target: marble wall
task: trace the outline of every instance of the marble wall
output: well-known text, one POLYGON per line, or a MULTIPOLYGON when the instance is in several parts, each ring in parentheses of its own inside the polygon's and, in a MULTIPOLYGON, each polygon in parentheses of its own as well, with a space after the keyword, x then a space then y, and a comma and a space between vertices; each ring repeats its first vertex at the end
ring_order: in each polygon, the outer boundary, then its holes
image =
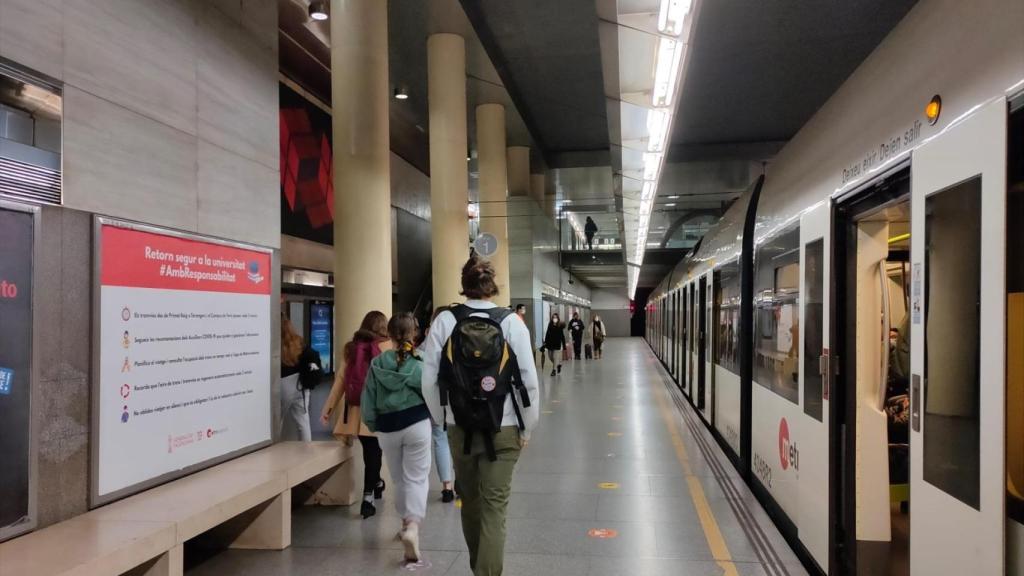
POLYGON ((71 208, 276 247, 280 244, 278 137, 277 13, 276 0, 0 0, 0 56, 64 83, 64 205, 71 208))
MULTIPOLYGON (((63 164, 64 206, 42 208, 37 295, 40 360, 33 415, 38 451, 38 511, 40 528, 82 513, 88 508, 91 360, 92 214, 107 215, 277 248, 280 244, 278 140, 277 0, 0 0, 0 56, 56 80, 64 85, 63 164)), ((276 265, 272 301, 272 350, 279 350, 277 322, 280 276, 276 265)))

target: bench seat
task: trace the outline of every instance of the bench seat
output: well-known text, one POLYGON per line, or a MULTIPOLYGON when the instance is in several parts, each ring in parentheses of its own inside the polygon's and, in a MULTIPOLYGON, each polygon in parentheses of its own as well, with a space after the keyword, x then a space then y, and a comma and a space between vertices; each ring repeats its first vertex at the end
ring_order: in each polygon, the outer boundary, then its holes
POLYGON ((351 458, 351 451, 337 442, 283 442, 145 491, 0 545, 0 576, 114 575, 177 576, 182 574, 183 543, 198 536, 228 547, 282 550, 291 544, 292 489, 305 488, 304 503, 349 504, 353 501, 352 475, 341 470, 351 458))

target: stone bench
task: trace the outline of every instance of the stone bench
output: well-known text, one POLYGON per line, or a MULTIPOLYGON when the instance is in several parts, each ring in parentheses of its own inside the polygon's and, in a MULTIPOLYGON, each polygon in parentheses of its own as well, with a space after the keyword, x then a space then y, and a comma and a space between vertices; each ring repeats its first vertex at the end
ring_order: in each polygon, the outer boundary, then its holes
POLYGON ((355 498, 350 474, 341 471, 351 457, 350 451, 335 441, 321 442, 283 442, 151 489, 0 545, 0 576, 103 575, 181 576, 183 569, 183 544, 202 534, 204 541, 235 548, 282 550, 291 544, 291 514, 293 493, 306 504, 351 504, 355 498))

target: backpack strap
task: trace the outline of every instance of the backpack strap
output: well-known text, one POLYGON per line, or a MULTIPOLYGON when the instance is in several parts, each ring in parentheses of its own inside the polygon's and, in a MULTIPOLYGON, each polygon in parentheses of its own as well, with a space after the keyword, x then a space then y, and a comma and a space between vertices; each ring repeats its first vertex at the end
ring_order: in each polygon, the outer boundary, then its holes
POLYGON ((459 304, 450 308, 449 310, 453 315, 458 323, 459 322, 470 316, 476 310, 464 304, 459 304))

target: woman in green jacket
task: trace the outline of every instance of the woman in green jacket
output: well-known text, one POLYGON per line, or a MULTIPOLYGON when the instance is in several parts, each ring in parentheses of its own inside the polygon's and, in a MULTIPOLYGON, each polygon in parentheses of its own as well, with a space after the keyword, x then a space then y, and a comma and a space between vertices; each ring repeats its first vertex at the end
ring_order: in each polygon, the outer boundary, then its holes
POLYGON ((382 353, 372 361, 361 397, 362 418, 369 429, 377 435, 396 490, 395 506, 404 523, 399 536, 404 546, 406 560, 414 562, 420 559, 418 532, 426 512, 429 485, 428 476, 430 470, 432 433, 429 411, 421 395, 421 362, 415 351, 413 344, 417 331, 417 322, 410 313, 394 316, 388 323, 388 333, 394 347, 382 353))

